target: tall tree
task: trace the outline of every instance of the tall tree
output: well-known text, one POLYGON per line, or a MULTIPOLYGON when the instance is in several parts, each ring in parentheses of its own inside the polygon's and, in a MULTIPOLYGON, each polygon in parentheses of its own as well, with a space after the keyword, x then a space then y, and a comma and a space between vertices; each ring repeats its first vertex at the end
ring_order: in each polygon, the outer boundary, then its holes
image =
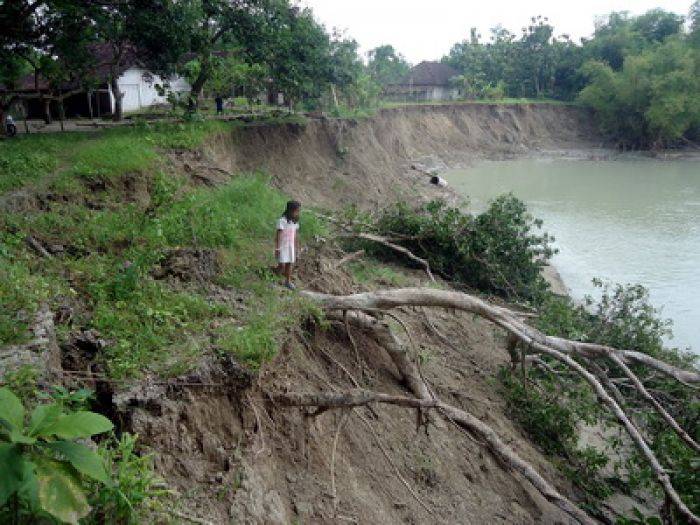
POLYGON ((381 45, 371 50, 367 53, 368 59, 368 72, 372 79, 382 85, 385 85, 397 82, 407 74, 410 69, 410 65, 404 57, 394 49, 393 45, 381 45))
POLYGON ((277 13, 287 5, 286 0, 157 0, 140 7, 138 18, 133 22, 132 31, 135 36, 135 42, 154 71, 169 76, 186 60, 196 60, 199 65, 197 76, 193 78, 189 104, 191 110, 197 110, 200 95, 215 66, 215 53, 219 50, 232 47, 240 50, 242 59, 248 60, 253 56, 267 56, 270 50, 265 45, 273 29, 272 25, 277 13))

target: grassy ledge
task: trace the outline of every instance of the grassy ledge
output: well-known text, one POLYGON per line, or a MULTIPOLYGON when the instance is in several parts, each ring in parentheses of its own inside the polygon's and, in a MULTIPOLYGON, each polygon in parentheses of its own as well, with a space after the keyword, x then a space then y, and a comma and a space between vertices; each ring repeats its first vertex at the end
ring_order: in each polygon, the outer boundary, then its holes
MULTIPOLYGON (((227 123, 209 122, 109 130, 67 135, 37 135, 2 144, 4 162, 0 166, 0 199, 10 199, 17 189, 37 196, 21 212, 10 209, 0 217, 0 345, 26 341, 33 315, 41 303, 71 312, 70 320, 58 326, 59 338, 68 339, 75 330, 96 329, 109 344, 101 358, 108 375, 118 378, 136 377, 146 372, 168 375, 180 373, 193 366, 207 352, 231 352, 254 369, 274 354, 277 338, 308 308, 288 303, 298 300, 275 291, 267 268, 271 263, 272 227, 287 197, 270 187, 264 173, 243 174, 216 188, 196 186, 170 162, 165 154, 170 149, 196 149, 210 136, 230 129, 227 123), (157 275, 170 253, 209 253, 215 273, 214 285, 225 291, 221 294, 207 286, 157 275), (29 235, 57 251, 52 258, 40 258, 24 242, 29 235), (240 302, 228 299, 233 289, 240 302)), ((318 234, 323 227, 313 217, 304 217, 304 236, 318 234)))

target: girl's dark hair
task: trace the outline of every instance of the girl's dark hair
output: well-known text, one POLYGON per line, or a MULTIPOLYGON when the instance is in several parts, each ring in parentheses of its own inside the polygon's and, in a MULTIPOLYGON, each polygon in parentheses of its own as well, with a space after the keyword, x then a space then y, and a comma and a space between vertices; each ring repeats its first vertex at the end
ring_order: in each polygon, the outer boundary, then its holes
POLYGON ((293 212, 301 208, 300 202, 292 200, 287 202, 286 207, 284 214, 285 218, 289 221, 294 221, 294 218, 292 216, 293 212))

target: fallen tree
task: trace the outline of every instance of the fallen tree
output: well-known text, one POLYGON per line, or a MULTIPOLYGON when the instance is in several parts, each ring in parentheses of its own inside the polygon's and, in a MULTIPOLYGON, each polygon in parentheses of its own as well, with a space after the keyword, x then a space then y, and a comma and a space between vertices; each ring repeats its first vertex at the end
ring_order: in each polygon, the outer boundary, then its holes
MULTIPOLYGON (((449 405, 436 398, 424 380, 406 348, 387 323, 376 314, 400 307, 436 307, 460 310, 483 317, 503 329, 531 353, 549 356, 580 376, 593 390, 601 403, 606 407, 624 429, 650 466, 667 499, 689 523, 700 524, 700 520, 683 501, 671 483, 668 474, 625 409, 603 386, 606 380, 599 375, 605 373, 601 367, 595 367, 594 374, 575 358, 580 358, 583 363, 609 359, 617 365, 633 363, 651 368, 668 376, 685 385, 700 384, 700 372, 682 369, 648 355, 638 352, 549 336, 527 324, 514 312, 465 293, 424 288, 407 288, 337 296, 308 291, 300 292, 304 297, 315 302, 328 313, 329 318, 344 321, 371 332, 395 363, 404 383, 416 399, 395 397, 374 393, 319 394, 312 396, 295 393, 284 394, 279 400, 288 404, 301 403, 322 408, 379 402, 414 408, 433 408, 464 429, 486 442, 490 450, 506 464, 521 474, 547 499, 581 523, 593 523, 591 518, 553 488, 528 464, 504 444, 492 429, 463 410, 449 405)), ((666 410, 644 388, 640 392, 688 445, 695 448, 696 444, 666 410)), ((626 365, 625 373, 637 378, 626 365)))
POLYGON ((493 429, 471 414, 434 398, 419 399, 400 396, 394 396, 359 389, 351 391, 342 392, 306 394, 296 393, 278 394, 274 398, 278 403, 290 406, 312 406, 325 409, 336 408, 350 408, 367 405, 371 403, 384 403, 409 408, 435 408, 449 420, 484 441, 503 464, 519 473, 526 479, 549 501, 577 520, 580 524, 592 524, 597 523, 550 484, 528 463, 522 459, 509 447, 504 443, 493 429))

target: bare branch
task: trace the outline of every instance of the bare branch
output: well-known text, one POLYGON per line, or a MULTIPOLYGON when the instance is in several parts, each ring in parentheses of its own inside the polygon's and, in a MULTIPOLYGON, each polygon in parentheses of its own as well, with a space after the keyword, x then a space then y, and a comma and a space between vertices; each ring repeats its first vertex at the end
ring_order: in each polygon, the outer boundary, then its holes
POLYGON ((427 288, 405 288, 362 293, 345 296, 337 296, 307 291, 301 293, 327 310, 382 310, 391 309, 401 306, 423 306, 459 309, 484 317, 512 333, 514 329, 528 340, 536 340, 565 354, 582 356, 594 359, 616 355, 626 363, 633 362, 647 366, 665 374, 685 384, 700 383, 700 371, 684 370, 642 353, 630 350, 616 349, 608 346, 569 340, 544 334, 519 320, 516 314, 505 308, 491 304, 477 297, 465 293, 427 288))
POLYGON ((402 254, 423 267, 431 281, 435 282, 435 279, 431 271, 428 261, 413 254, 410 250, 392 242, 387 238, 373 234, 361 232, 349 233, 341 235, 344 237, 353 237, 370 241, 375 242, 402 254))
POLYGON ((611 355, 611 360, 620 367, 639 393, 646 401, 650 403, 659 414, 671 427, 683 441, 697 452, 700 452, 700 446, 676 421, 652 395, 648 392, 646 388, 638 378, 617 355, 611 355))
MULTIPOLYGON (((650 466, 667 497, 690 523, 700 524, 700 519, 690 511, 671 484, 669 476, 639 431, 626 414, 617 401, 613 399, 595 376, 570 356, 573 355, 591 357, 590 348, 597 348, 593 355, 599 357, 618 356, 622 363, 626 359, 635 360, 640 353, 620 350, 600 345, 592 345, 548 336, 524 323, 507 309, 492 305, 476 297, 464 293, 422 288, 407 288, 363 293, 346 296, 335 296, 314 292, 301 292, 306 297, 315 301, 328 310, 343 310, 390 309, 402 306, 429 306, 459 309, 484 317, 507 331, 533 350, 550 356, 561 362, 577 373, 591 386, 601 402, 605 404, 625 429, 650 466)), ((375 329, 376 338, 389 352, 406 382, 417 397, 429 403, 434 401, 415 367, 388 326, 380 324, 372 317, 368 328, 375 329)), ((679 369, 645 355, 649 358, 645 363, 684 382, 700 382, 700 373, 679 369)))
POLYGON ((289 406, 316 406, 332 408, 351 408, 376 403, 389 404, 406 408, 436 408, 456 424, 483 440, 494 454, 506 465, 522 475, 549 501, 577 520, 581 524, 591 525, 595 523, 588 515, 560 493, 534 470, 531 465, 523 460, 509 447, 501 439, 489 426, 467 412, 435 399, 418 399, 401 396, 396 396, 364 390, 354 390, 346 392, 292 393, 272 395, 277 403, 289 406))

